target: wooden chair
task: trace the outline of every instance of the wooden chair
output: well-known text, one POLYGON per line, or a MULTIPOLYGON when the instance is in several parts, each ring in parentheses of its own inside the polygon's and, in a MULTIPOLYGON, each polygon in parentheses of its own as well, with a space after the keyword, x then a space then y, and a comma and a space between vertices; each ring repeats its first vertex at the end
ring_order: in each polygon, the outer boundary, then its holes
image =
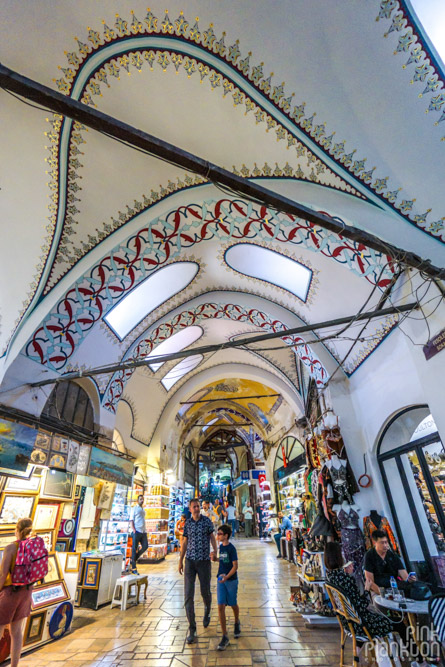
MULTIPOLYGON (((369 631, 363 623, 357 611, 347 597, 337 588, 329 584, 324 584, 341 629, 341 640, 340 667, 347 667, 344 662, 344 652, 346 639, 348 636, 352 638, 353 650, 353 657, 354 665, 357 665, 359 661, 358 652, 358 642, 365 643, 369 642, 374 661, 377 665, 374 640, 369 631), (363 627, 364 635, 357 635, 354 627, 354 623, 358 624, 363 627), (346 621, 349 631, 345 629, 342 618, 346 621)), ((387 637, 378 637, 378 639, 385 643, 387 651, 392 667, 396 667, 392 653, 389 638, 387 637)))

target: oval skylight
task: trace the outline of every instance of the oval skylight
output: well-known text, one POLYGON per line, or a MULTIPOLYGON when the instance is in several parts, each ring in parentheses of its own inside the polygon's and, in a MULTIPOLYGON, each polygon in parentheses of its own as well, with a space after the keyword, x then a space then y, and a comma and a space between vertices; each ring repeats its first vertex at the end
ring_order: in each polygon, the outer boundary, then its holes
POLYGON ((103 319, 121 340, 151 312, 190 284, 199 271, 199 265, 194 262, 176 262, 160 269, 140 283, 128 294, 119 301, 103 319))
POLYGON ((166 390, 169 391, 173 385, 185 375, 191 371, 199 365, 203 359, 203 355, 199 354, 185 358, 173 367, 164 377, 161 381, 166 390))
POLYGON ((239 273, 262 280, 291 292, 303 301, 307 299, 312 277, 312 271, 305 266, 294 260, 272 250, 248 243, 240 243, 229 248, 225 254, 225 260, 230 267, 239 273))
MULTIPOLYGON (((147 360, 154 356, 169 354, 177 352, 187 347, 200 338, 203 334, 203 329, 199 326, 189 326, 172 335, 154 348, 146 358, 147 360)), ((150 363, 149 365, 152 371, 155 372, 166 362, 161 362, 157 363, 150 363)))

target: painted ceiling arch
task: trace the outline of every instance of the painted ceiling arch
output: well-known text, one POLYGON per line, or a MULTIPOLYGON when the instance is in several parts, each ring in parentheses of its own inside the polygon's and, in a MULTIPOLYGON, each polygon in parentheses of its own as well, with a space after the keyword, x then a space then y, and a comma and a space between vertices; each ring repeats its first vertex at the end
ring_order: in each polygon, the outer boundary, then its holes
POLYGON ((386 258, 356 242, 349 241, 316 227, 312 224, 286 215, 275 213, 260 205, 246 203, 242 200, 224 198, 178 208, 153 220, 103 258, 73 285, 45 318, 24 349, 25 356, 58 372, 62 371, 78 346, 96 324, 119 300, 152 271, 180 255, 182 250, 216 238, 221 240, 254 238, 298 245, 314 252, 319 252, 346 267, 355 274, 363 277, 371 284, 377 283, 382 289, 389 284, 393 271, 386 258))
MULTIPOLYGON (((307 18, 304 3, 297 9, 285 2, 271 14, 269 6, 241 7, 246 15, 243 40, 237 39, 231 19, 218 4, 194 2, 183 12, 174 0, 169 13, 157 6, 149 13, 136 3, 134 13, 116 17, 108 4, 97 2, 92 16, 91 3, 78 3, 54 10, 38 0, 33 5, 34 14, 6 0, 3 26, 6 35, 12 25, 34 26, 37 16, 41 17, 39 31, 27 30, 28 40, 16 54, 14 40, 2 60, 48 84, 64 49, 67 59, 55 84, 64 93, 101 107, 109 90, 118 91, 131 74, 165 72, 169 81, 200 79, 207 93, 231 99, 236 110, 245 112, 245 123, 258 125, 289 149, 289 155, 300 150, 309 167, 302 170, 302 177, 318 181, 328 172, 336 175, 338 184, 363 195, 394 214, 394 219, 408 221, 430 238, 443 238, 444 218, 440 218, 442 201, 418 195, 415 179, 402 177, 370 144, 367 132, 347 132, 332 112, 336 102, 342 110, 344 104, 357 105, 358 95, 353 99, 327 97, 329 103, 304 89, 305 77, 297 78, 286 60, 277 67, 276 40, 263 41, 259 47, 251 35, 263 34, 259 26, 265 22, 268 31, 285 39, 295 27, 287 17, 294 16, 296 21, 321 34, 327 25, 335 26, 322 46, 334 53, 338 72, 355 85, 353 67, 345 68, 343 62, 354 63, 351 53, 358 50, 360 68, 365 65, 367 49, 376 54, 375 69, 379 71, 380 99, 385 101, 394 89, 395 102, 390 110, 406 119, 408 111, 419 125, 418 140, 424 155, 431 154, 431 165, 439 164, 424 136, 428 129, 432 141, 437 141, 445 114, 442 67, 420 32, 407 4, 396 0, 368 3, 366 7, 355 7, 354 28, 348 19, 349 9, 331 8, 326 0, 315 1, 307 18), (36 41, 49 43, 47 36, 57 24, 57 38, 47 54, 38 53, 36 41), (70 48, 71 24, 79 36, 75 50, 70 48), (334 48, 336 38, 343 40, 344 62, 334 48), (33 72, 28 70, 32 50, 36 53, 33 72), (430 112, 425 119, 417 115, 419 107, 430 112), (200 22, 194 19, 194 11, 205 14, 200 22), (100 28, 99 9, 107 16, 100 28), (267 74, 272 66, 278 75, 267 74), (247 49, 255 47, 256 57, 247 49), (390 88, 394 78, 398 86, 390 88)), ((126 223, 131 212, 167 193, 197 183, 191 175, 178 175, 175 170, 160 188, 154 186, 151 194, 123 200, 122 209, 103 229, 97 220, 68 248, 70 233, 81 221, 86 181, 82 182, 85 132, 81 126, 54 117, 45 142, 49 142, 50 210, 49 239, 42 249, 45 259, 38 270, 42 290, 52 272, 54 285, 71 264, 68 257, 76 261, 110 232, 105 228, 126 223), (65 129, 69 136, 62 142, 65 129)), ((235 170, 247 177, 300 173, 298 167, 285 161, 270 164, 250 164, 234 155, 235 170)), ((312 79, 317 83, 326 54, 318 42, 308 34, 306 48, 312 79)), ((412 164, 419 174, 438 171, 427 169, 412 149, 397 164, 412 164)), ((393 124, 383 113, 386 133, 378 145, 388 144, 388 153, 404 144, 394 132, 394 146, 388 142, 393 124)), ((38 299, 37 282, 28 291, 25 308, 38 299)), ((288 58, 303 70, 301 57, 288 58)), ((407 137, 416 135, 407 124, 407 137)), ((333 71, 326 66, 327 81, 333 71)), ((288 42, 293 50, 299 46, 288 42)))

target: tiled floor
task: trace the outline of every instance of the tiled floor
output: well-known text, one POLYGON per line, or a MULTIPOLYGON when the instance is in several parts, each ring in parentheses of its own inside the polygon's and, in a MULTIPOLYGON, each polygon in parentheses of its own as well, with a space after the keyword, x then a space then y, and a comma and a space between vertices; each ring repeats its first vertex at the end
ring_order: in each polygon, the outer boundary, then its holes
MULTIPOLYGON (((263 667, 322 666, 339 666, 339 632, 337 628, 308 629, 289 601, 290 585, 295 583, 295 569, 293 565, 277 559, 275 545, 262 543, 255 539, 235 539, 239 554, 240 578, 239 601, 241 612, 242 637, 233 639, 232 611, 228 609, 230 644, 224 653, 215 650, 220 639, 216 603, 213 610, 210 626, 205 630, 201 623, 203 608, 198 585, 195 598, 198 624, 198 642, 190 647, 184 643, 188 625, 183 607, 183 581, 177 570, 178 554, 169 555, 165 561, 157 565, 140 566, 139 571, 149 574, 149 592, 146 602, 122 612, 115 607, 112 611, 109 605, 97 611, 76 609, 72 632, 67 636, 25 656, 21 663, 22 667, 66 667, 77 666, 126 667, 132 665, 143 667, 196 667, 265 665, 263 667)), ((216 564, 212 587, 216 587, 216 564)))

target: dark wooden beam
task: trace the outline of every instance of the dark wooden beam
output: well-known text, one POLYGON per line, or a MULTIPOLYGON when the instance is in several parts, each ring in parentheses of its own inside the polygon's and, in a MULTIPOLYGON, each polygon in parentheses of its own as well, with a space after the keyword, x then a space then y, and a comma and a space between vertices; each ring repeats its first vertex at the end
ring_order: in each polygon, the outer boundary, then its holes
POLYGON ((392 258, 392 260, 417 269, 434 278, 445 279, 445 268, 432 265, 429 259, 422 258, 414 253, 396 247, 365 231, 344 223, 261 186, 173 145, 75 100, 18 73, 0 64, 0 87, 61 115, 66 116, 106 135, 118 139, 151 155, 167 161, 176 166, 197 174, 216 184, 220 184, 249 200, 259 200, 267 206, 277 210, 306 220, 343 237, 362 244, 392 258))

